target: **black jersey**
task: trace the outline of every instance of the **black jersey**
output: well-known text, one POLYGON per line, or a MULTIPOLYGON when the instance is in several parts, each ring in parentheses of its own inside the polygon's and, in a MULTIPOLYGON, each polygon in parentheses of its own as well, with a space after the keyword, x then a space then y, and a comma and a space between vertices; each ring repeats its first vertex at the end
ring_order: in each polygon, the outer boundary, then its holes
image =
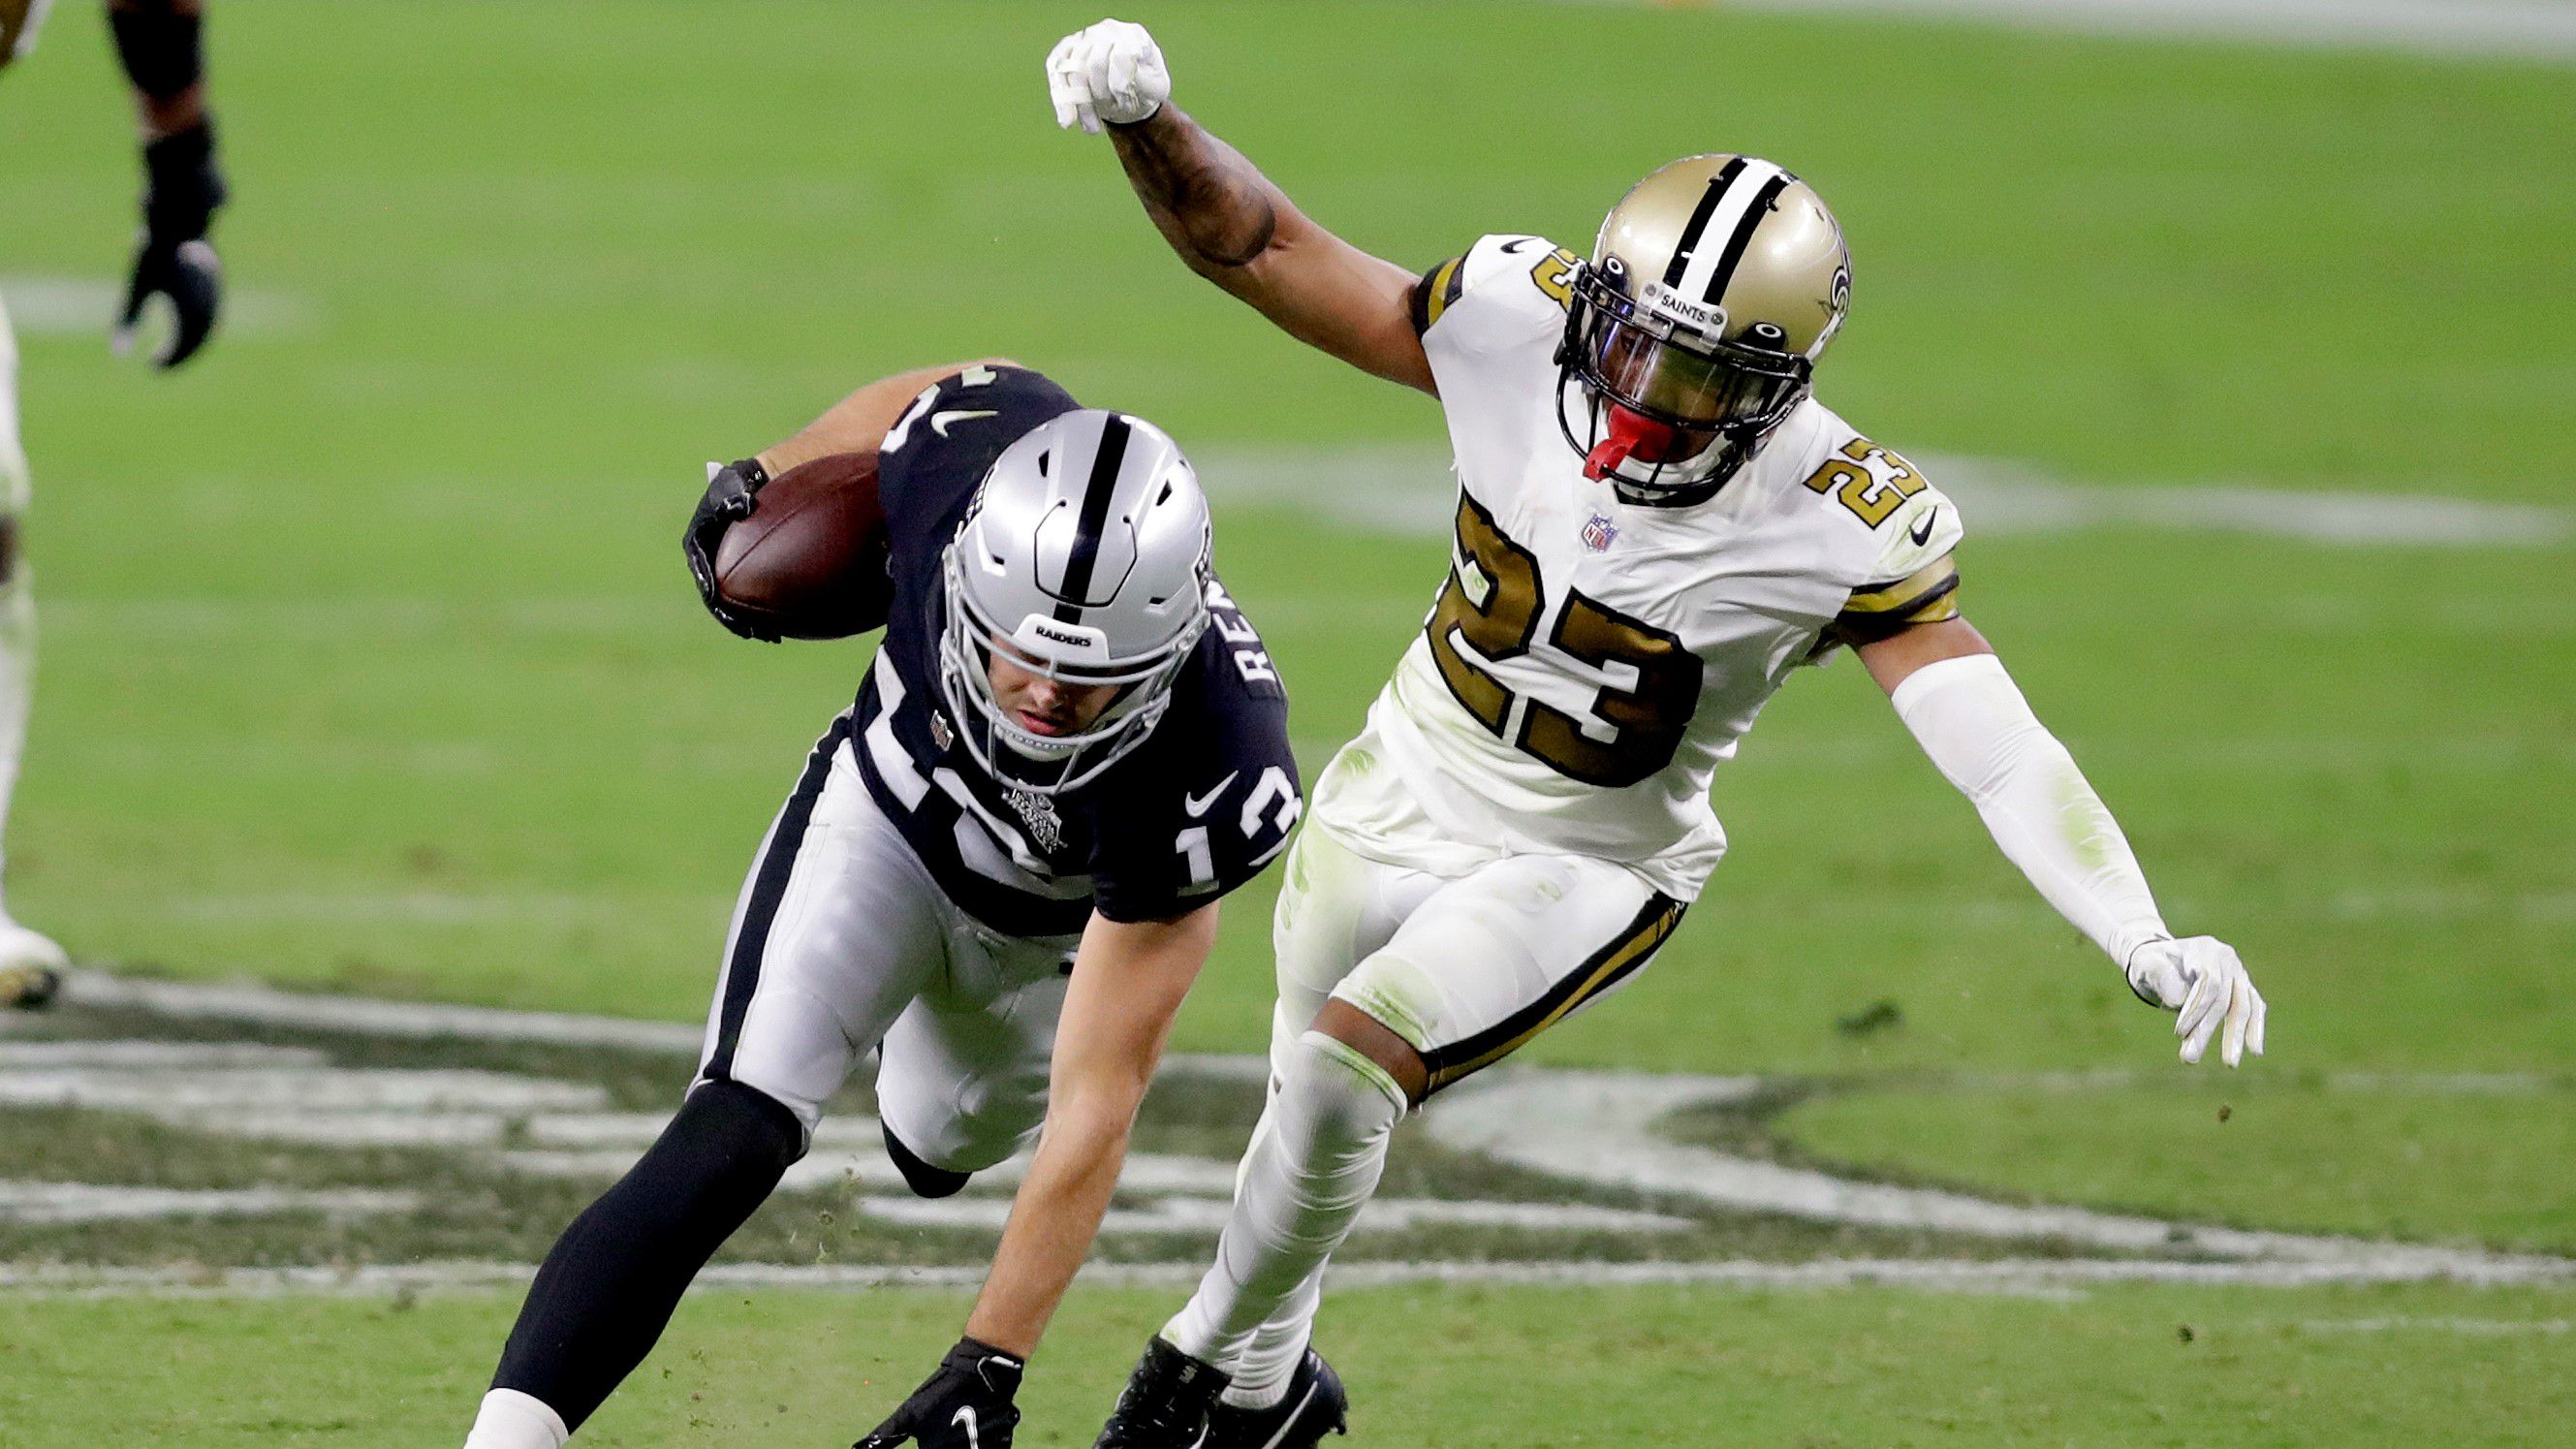
POLYGON ((887 522, 893 592, 888 624, 852 717, 853 750, 867 784, 951 899, 995 930, 1026 937, 1079 933, 1093 909, 1118 922, 1160 919, 1183 913, 1243 884, 1283 851, 1303 805, 1299 779, 1286 734, 1286 694, 1257 633, 1217 583, 1208 585, 1211 624, 1176 679, 1170 705, 1146 741, 1077 789, 1044 796, 995 779, 968 753, 938 688, 944 555, 987 471, 1005 448, 1034 427, 1080 405, 1053 381, 1026 369, 978 366, 925 392, 888 431, 878 481, 887 522))

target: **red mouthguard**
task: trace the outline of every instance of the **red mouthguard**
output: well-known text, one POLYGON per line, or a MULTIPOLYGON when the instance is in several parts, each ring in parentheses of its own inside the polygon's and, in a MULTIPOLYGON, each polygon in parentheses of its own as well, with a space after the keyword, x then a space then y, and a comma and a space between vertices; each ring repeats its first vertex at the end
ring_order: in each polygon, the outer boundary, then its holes
POLYGON ((1615 405, 1608 408, 1605 434, 1586 457, 1584 470, 1587 480, 1600 481, 1610 476, 1619 465, 1633 456, 1651 462, 1665 458, 1679 437, 1678 429, 1615 405))

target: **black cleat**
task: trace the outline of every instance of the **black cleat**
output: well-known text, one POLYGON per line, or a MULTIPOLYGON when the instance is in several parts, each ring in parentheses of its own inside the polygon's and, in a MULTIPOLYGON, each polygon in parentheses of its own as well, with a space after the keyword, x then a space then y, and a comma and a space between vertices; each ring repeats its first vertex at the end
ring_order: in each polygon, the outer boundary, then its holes
POLYGON ((1210 1413, 1204 1449, 1312 1449, 1328 1434, 1346 1434, 1347 1394, 1334 1369, 1310 1347, 1305 1353, 1289 1385, 1285 1398, 1273 1407, 1259 1410, 1245 1409, 1219 1402, 1210 1413))
POLYGON ((1211 1407, 1228 1382, 1228 1375, 1176 1349, 1158 1335, 1149 1342, 1093 1449, 1198 1449, 1206 1440, 1211 1407))
POLYGON ((955 1195, 967 1185, 973 1174, 938 1167, 923 1160, 896 1137, 891 1128, 881 1122, 881 1132, 889 1157, 916 1196, 926 1199, 940 1199, 955 1195))

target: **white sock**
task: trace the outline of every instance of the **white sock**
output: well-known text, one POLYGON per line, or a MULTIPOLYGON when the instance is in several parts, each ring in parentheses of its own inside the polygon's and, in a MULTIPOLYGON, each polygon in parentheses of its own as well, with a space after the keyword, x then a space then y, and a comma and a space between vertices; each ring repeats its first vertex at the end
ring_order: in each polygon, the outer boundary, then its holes
POLYGON ((563 1449, 570 1432, 555 1411, 539 1399, 519 1391, 495 1388, 485 1395, 463 1449, 563 1449))
POLYGON ((1322 1032, 1305 1032, 1250 1148, 1235 1202, 1214 1262, 1193 1298, 1166 1326, 1162 1336, 1182 1351, 1228 1371, 1236 1381, 1228 1399, 1249 1406, 1276 1400, 1302 1355, 1319 1298, 1322 1270, 1378 1184, 1393 1127, 1407 1111, 1403 1092, 1389 1074, 1363 1054, 1322 1032))
POLYGON ((1221 1395, 1222 1401, 1239 1408, 1256 1410, 1274 1407, 1285 1399, 1310 1339, 1321 1299, 1322 1272, 1312 1274, 1251 1336, 1238 1353, 1229 1387, 1221 1395))

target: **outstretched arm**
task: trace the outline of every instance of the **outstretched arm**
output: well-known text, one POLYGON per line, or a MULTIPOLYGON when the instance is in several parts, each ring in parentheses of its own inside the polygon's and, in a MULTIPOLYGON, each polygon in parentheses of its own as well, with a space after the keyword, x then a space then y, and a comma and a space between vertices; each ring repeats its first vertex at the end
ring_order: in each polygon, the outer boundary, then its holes
POLYGON ((2123 968, 2134 992, 2149 1003, 2177 1011, 2182 1060, 2197 1063, 2215 1035, 2225 1064, 2236 1066, 2245 1050, 2263 1053, 2266 1007, 2233 949, 2210 937, 2175 940, 2165 926, 2137 860, 2120 828, 2062 744, 2040 723, 1986 640, 1962 618, 1910 627, 1856 650, 1931 760, 1976 806, 2000 848, 2055 908, 2123 968))
POLYGON ((1058 1026, 1046 1120, 1030 1171, 1019 1190, 993 1267, 966 1329, 977 1338, 1020 1353, 1032 1351, 1095 1238, 1118 1178, 1135 1116, 1154 1072, 1175 1015, 1216 939, 1218 907, 1212 902, 1169 922, 1118 923, 1095 915, 1082 940, 1058 1026))
POLYGON ((1013 1401, 1024 1367, 1094 1241, 1118 1179, 1134 1118, 1160 1057, 1173 1018, 1213 944, 1219 907, 1211 903, 1168 922, 1119 923, 1095 914, 1082 939, 1059 1021, 1052 1062, 1049 1104, 1037 1151, 1017 1195, 995 1261, 960 1342, 914 1394, 856 1447, 888 1449, 907 1442, 930 1449, 1006 1444, 1019 1415, 1013 1401))
POLYGON ((1307 217, 1243 155, 1168 102, 1169 78, 1158 48, 1142 27, 1107 20, 1061 42, 1047 63, 1059 124, 1109 133, 1133 189, 1165 239, 1191 269, 1250 305, 1296 338, 1379 377, 1436 394, 1430 366, 1409 318, 1414 273, 1351 245, 1307 217))

